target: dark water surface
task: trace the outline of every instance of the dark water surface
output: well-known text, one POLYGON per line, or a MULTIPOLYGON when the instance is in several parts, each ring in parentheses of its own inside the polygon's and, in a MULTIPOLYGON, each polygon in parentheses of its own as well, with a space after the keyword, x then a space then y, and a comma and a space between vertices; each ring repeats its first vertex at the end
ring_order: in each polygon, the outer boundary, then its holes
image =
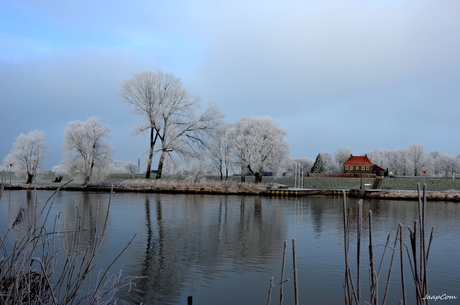
MULTIPOLYGON (((134 234, 138 233, 134 241, 115 266, 113 272, 122 268, 125 275, 144 276, 129 293, 125 290, 117 296, 130 304, 186 304, 188 295, 192 295, 194 305, 235 304, 266 304, 270 278, 274 277, 275 283, 279 283, 284 241, 288 241, 285 278, 291 280, 285 284, 285 304, 293 304, 293 277, 291 240, 295 238, 298 269, 299 300, 301 304, 343 304, 344 251, 343 240, 342 198, 331 197, 279 198, 247 196, 184 195, 129 193, 112 194, 108 225, 108 232, 97 261, 96 270, 103 268, 119 253, 134 234)), ((457 296, 457 300, 444 300, 441 304, 460 304, 460 203, 429 202, 427 206, 427 230, 435 225, 435 235, 428 263, 429 294, 457 296)), ((410 201, 392 201, 374 200, 364 202, 363 211, 373 210, 373 225, 372 229, 374 244, 384 244, 390 231, 396 231, 399 223, 413 227, 417 214, 417 203, 410 201)), ((68 223, 75 218, 77 209, 84 215, 84 225, 90 230, 100 226, 109 201, 109 193, 60 192, 53 203, 53 214, 62 211, 68 223)), ((22 205, 27 205, 27 191, 4 191, 0 204, 0 223, 5 228, 10 226, 22 205)), ((362 290, 367 291, 368 256, 367 252, 368 216, 364 213, 364 244, 362 252, 362 290)), ((398 256, 395 264, 388 304, 398 304, 401 297, 398 256)), ((409 301, 413 304, 414 287, 409 268, 405 272, 409 301)), ((349 198, 348 202, 353 211, 351 222, 356 232, 357 200, 349 198)), ((388 265, 388 258, 384 263, 379 290, 383 294, 383 283, 388 265)), ((279 304, 279 288, 273 288, 271 304, 279 304)), ((37 196, 42 203, 51 195, 50 191, 38 191, 37 196)), ((351 256, 355 254, 356 234, 352 233, 351 256)), ((375 249, 378 261, 384 248, 378 245, 375 249)), ((87 234, 82 243, 91 244, 91 235, 87 234)), ((408 230, 404 229, 405 242, 409 239, 408 230)))

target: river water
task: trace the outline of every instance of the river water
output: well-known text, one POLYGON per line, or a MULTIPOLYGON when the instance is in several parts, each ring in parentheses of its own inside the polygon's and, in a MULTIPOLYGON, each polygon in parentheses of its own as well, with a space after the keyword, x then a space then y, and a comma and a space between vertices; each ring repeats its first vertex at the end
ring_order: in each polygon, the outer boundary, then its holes
MULTIPOLYGON (((294 304, 293 258, 292 239, 295 239, 298 286, 300 304, 344 304, 343 284, 344 272, 344 243, 342 207, 343 199, 338 197, 281 198, 252 196, 148 194, 142 193, 90 193, 61 191, 54 200, 52 213, 64 212, 66 222, 74 219, 78 209, 83 215, 85 226, 90 229, 100 227, 110 199, 108 231, 96 262, 96 270, 106 267, 137 232, 134 241, 111 270, 116 273, 121 267, 124 274, 131 276, 143 276, 130 291, 123 290, 116 296, 127 304, 187 304, 187 296, 193 296, 194 305, 235 304, 266 304, 271 276, 277 284, 280 280, 284 241, 287 241, 285 278, 291 280, 284 285, 284 304, 294 304)), ((426 223, 427 231, 435 225, 435 232, 428 263, 429 295, 453 295, 457 300, 444 300, 441 304, 460 304, 460 205, 456 203, 428 202, 426 223)), ((368 211, 372 209, 372 236, 374 243, 378 262, 388 234, 396 231, 399 224, 413 227, 417 214, 417 202, 373 200, 362 203, 364 211, 361 290, 365 299, 369 288, 366 278, 368 271, 368 211)), ((29 198, 26 191, 4 191, 0 204, 0 223, 5 229, 12 224, 21 206, 26 206, 29 198)), ((398 304, 402 297, 398 255, 395 261, 387 304, 398 304)), ((356 252, 356 230, 358 201, 350 198, 347 203, 351 209, 351 258, 356 252)), ((414 304, 414 287, 409 268, 405 272, 408 299, 414 304)), ((379 290, 382 297, 389 258, 388 254, 384 261, 379 290)), ((48 191, 37 191, 36 196, 43 203, 52 193, 48 191)), ((272 290, 272 304, 279 304, 279 286, 272 290)), ((82 243, 92 243, 91 236, 83 236, 82 243)), ((409 237, 406 227, 403 234, 407 244, 409 237)), ((405 256, 406 269, 410 264, 405 256)))

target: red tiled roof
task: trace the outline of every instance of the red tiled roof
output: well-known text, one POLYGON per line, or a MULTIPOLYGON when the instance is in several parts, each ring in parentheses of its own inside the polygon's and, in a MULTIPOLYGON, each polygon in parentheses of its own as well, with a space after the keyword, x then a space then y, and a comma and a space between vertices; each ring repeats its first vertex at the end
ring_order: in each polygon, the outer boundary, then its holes
POLYGON ((344 162, 344 165, 373 165, 373 164, 369 159, 367 156, 352 156, 344 162))

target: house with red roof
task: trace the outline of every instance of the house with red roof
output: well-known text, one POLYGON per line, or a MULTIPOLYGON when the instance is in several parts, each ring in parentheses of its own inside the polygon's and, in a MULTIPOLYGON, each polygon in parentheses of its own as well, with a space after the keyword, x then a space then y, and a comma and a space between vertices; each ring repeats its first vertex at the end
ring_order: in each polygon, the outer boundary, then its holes
POLYGON ((361 174, 369 174, 382 175, 385 171, 384 169, 372 163, 370 159, 366 155, 362 156, 355 156, 351 155, 350 158, 345 161, 343 165, 343 172, 346 174, 353 174, 354 176, 358 176, 361 174))

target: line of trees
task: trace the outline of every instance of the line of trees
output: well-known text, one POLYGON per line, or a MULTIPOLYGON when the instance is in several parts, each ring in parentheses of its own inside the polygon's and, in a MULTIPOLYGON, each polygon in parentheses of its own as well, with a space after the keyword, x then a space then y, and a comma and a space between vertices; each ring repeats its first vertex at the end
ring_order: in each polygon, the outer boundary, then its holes
MULTIPOLYGON (((165 165, 171 170, 180 168, 183 164, 197 172, 205 173, 210 164, 220 172, 223 180, 223 171, 228 178, 228 172, 237 169, 243 178, 248 172, 254 175, 256 183, 262 182, 263 172, 281 172, 288 153, 288 144, 285 139, 286 131, 281 129, 278 122, 270 118, 247 117, 234 124, 225 124, 222 113, 216 104, 212 104, 201 113, 198 112, 201 100, 199 96, 190 94, 183 85, 181 79, 171 73, 144 71, 135 74, 121 84, 119 93, 121 101, 129 106, 132 113, 141 117, 143 122, 133 128, 132 135, 148 134, 148 154, 145 178, 150 178, 154 156, 158 154, 158 163, 156 167, 156 179, 161 179, 165 165)), ((85 121, 73 121, 68 123, 64 135, 64 146, 65 158, 62 164, 53 168, 59 175, 68 174, 78 179, 84 186, 102 179, 107 175, 113 163, 112 157, 113 153, 108 141, 110 128, 102 123, 100 118, 92 117, 85 121)), ((4 159, 5 164, 15 164, 15 173, 28 173, 27 183, 31 183, 41 167, 46 151, 43 132, 35 131, 25 135, 21 134, 14 143, 12 152, 4 159)), ((129 163, 131 171, 133 166, 129 163)))
POLYGON ((11 153, 4 158, 4 164, 10 169, 14 165, 17 173, 24 173, 27 178, 26 183, 32 183, 37 173, 42 167, 44 158, 48 153, 46 146, 44 134, 38 130, 28 132, 28 134, 20 134, 14 143, 11 153))
MULTIPOLYGON (((378 149, 368 152, 367 155, 372 162, 396 176, 420 176, 425 172, 426 175, 436 177, 452 177, 455 173, 460 172, 460 155, 453 156, 435 151, 428 153, 422 145, 418 144, 414 144, 407 148, 392 150, 378 149)), ((352 151, 348 148, 341 147, 333 155, 327 152, 319 153, 314 161, 307 158, 291 159, 286 170, 288 172, 294 172, 294 168, 300 164, 307 171, 314 173, 343 173, 343 163, 352 155, 352 151)))
MULTIPOLYGON (((94 182, 103 179, 107 173, 107 170, 112 162, 112 150, 108 142, 110 128, 106 125, 103 125, 100 118, 92 117, 84 121, 72 121, 67 124, 64 135, 64 145, 65 159, 63 163, 52 168, 57 177, 68 174, 81 181, 83 186, 87 186, 90 181, 94 182)), ((27 178, 26 183, 31 184, 43 168, 42 166, 45 157, 48 153, 43 132, 35 130, 26 134, 21 134, 17 137, 12 149, 11 153, 4 158, 4 164, 10 169, 14 166, 14 170, 16 175, 26 174, 27 178)))
MULTIPOLYGON (((245 117, 233 124, 229 124, 224 121, 224 116, 216 104, 212 104, 203 111, 199 112, 201 97, 188 93, 180 78, 171 73, 144 71, 135 74, 121 84, 119 92, 120 100, 129 107, 131 113, 142 118, 142 123, 133 127, 132 136, 148 134, 147 165, 144 178, 149 179, 152 172, 154 156, 158 156, 155 179, 161 179, 165 169, 168 173, 187 172, 194 181, 201 175, 218 173, 221 179, 227 179, 230 173, 238 173, 244 182, 246 175, 254 175, 254 183, 260 183, 264 174, 268 173, 272 175, 293 174, 299 167, 311 172, 340 173, 343 169, 343 164, 353 152, 347 148, 339 148, 334 155, 324 152, 319 154, 314 162, 308 158, 288 160, 289 145, 286 140, 286 131, 280 127, 277 121, 268 117, 245 117)), ((108 141, 110 130, 109 126, 103 125, 100 118, 92 117, 84 121, 73 121, 68 123, 64 135, 64 146, 65 158, 63 163, 53 168, 57 175, 68 174, 78 179, 84 186, 102 179, 111 171, 120 172, 121 164, 116 165, 112 159, 113 152, 108 141)), ((436 151, 427 154, 423 146, 415 144, 406 149, 390 150, 375 150, 367 154, 373 163, 392 172, 396 175, 407 176, 418 176, 424 171, 433 176, 449 176, 454 171, 460 171, 460 156, 455 157, 443 155, 436 151)), ((26 135, 22 134, 16 139, 11 153, 3 159, 6 166, 13 164, 16 174, 27 174, 27 183, 31 183, 42 167, 43 159, 48 153, 42 132, 35 130, 26 135)), ((133 162, 128 162, 124 169, 133 174, 137 167, 133 162)))

